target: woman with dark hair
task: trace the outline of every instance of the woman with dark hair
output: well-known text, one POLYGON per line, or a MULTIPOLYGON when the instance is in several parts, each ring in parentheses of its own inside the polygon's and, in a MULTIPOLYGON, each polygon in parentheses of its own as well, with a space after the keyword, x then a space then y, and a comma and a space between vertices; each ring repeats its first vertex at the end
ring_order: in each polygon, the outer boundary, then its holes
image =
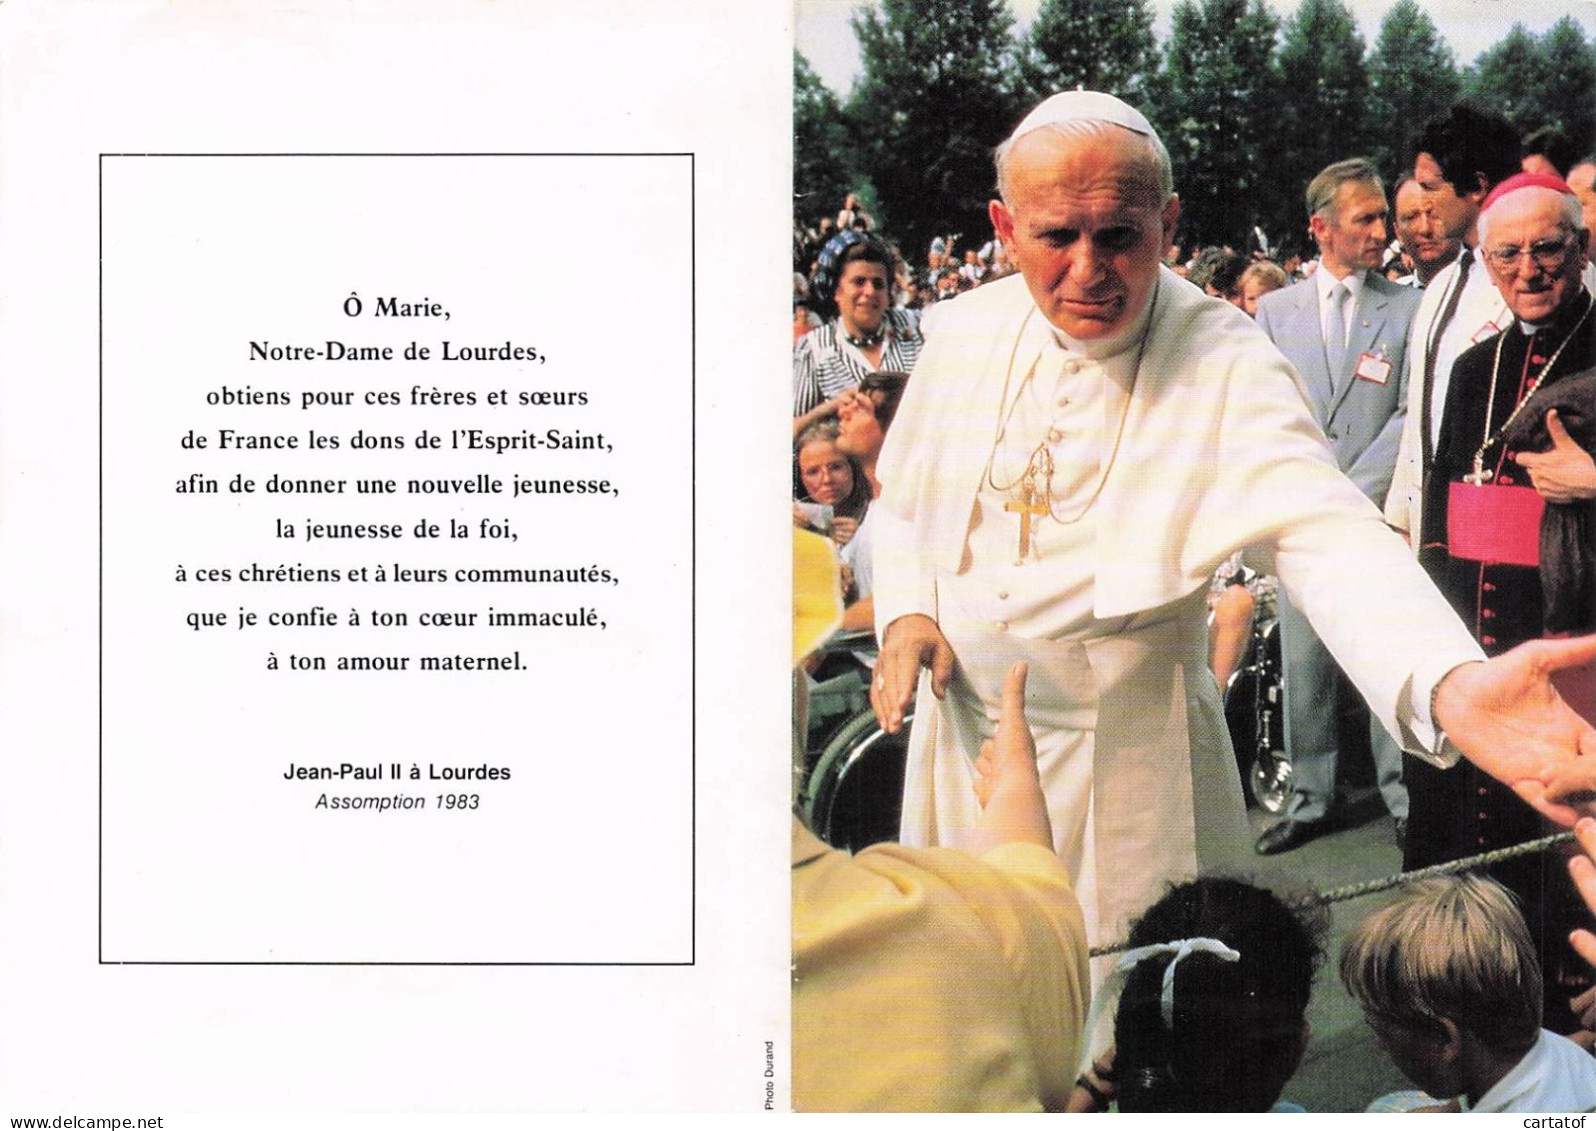
POLYGON ((795 523, 830 536, 839 547, 846 545, 857 530, 871 500, 871 486, 856 459, 840 451, 837 445, 840 424, 835 420, 823 420, 807 427, 795 442, 795 523))
POLYGON ((1310 1034, 1305 1015, 1316 971, 1322 962, 1327 921, 1322 909, 1293 909, 1271 892, 1240 880, 1210 877, 1176 885, 1138 920, 1104 993, 1108 998, 1116 981, 1123 980, 1115 1015, 1115 1051, 1109 1064, 1100 1057, 1081 1078, 1070 1110, 1090 1110, 1117 1097, 1120 1112, 1257 1112, 1302 1109, 1278 1103, 1281 1092, 1299 1064, 1310 1034))
POLYGON ((811 290, 813 299, 829 302, 833 320, 800 338, 794 349, 794 436, 816 421, 835 414, 841 395, 858 386, 866 375, 883 370, 910 372, 922 346, 917 313, 893 307, 894 255, 879 238, 853 230, 834 237, 822 251, 811 290))

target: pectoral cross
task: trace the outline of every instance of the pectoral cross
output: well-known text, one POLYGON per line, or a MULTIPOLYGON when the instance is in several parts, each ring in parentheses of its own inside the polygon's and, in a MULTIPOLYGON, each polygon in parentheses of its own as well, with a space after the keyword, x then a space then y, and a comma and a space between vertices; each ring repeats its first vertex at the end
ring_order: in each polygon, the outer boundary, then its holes
POLYGON ((1032 521, 1050 514, 1049 502, 1040 492, 1034 478, 1028 475, 1020 484, 1021 499, 1005 502, 1005 512, 1020 513, 1020 527, 1018 556, 1016 564, 1023 561, 1031 552, 1032 521))
POLYGON ((1494 476, 1493 471, 1483 467, 1483 453, 1476 453, 1473 462, 1473 471, 1463 477, 1465 482, 1478 486, 1489 482, 1494 476))

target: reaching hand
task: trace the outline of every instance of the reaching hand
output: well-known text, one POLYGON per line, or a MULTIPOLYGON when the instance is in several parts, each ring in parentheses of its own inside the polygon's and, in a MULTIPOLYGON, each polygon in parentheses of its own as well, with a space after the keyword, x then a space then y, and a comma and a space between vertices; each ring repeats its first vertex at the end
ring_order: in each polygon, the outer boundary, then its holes
POLYGON ((846 545, 852 538, 858 529, 858 520, 846 517, 835 517, 832 522, 830 533, 832 540, 840 547, 846 545))
POLYGON ((993 738, 984 742, 975 764, 976 775, 973 786, 983 809, 971 847, 978 853, 998 845, 1017 841, 1053 847, 1052 834, 1044 795, 1038 775, 1035 743, 1024 714, 1025 685, 1028 672, 1025 662, 1017 662, 1005 675, 999 719, 993 738))
MULTIPOLYGON (((1570 1040, 1590 1051, 1596 1045, 1596 986, 1592 986, 1569 1000, 1570 1010, 1579 1021, 1581 1029, 1568 1035, 1570 1040)), ((1588 932, 1580 931, 1571 936, 1571 941, 1577 946, 1581 941, 1578 936, 1583 934, 1588 936, 1588 932)))
MULTIPOLYGON (((1596 860, 1596 820, 1582 819, 1575 827, 1575 835, 1584 854, 1572 857, 1569 862, 1570 874, 1583 900, 1592 912, 1596 913, 1596 860)), ((1570 1003, 1586 1030, 1596 1029, 1596 987, 1573 999, 1570 1003)), ((1570 942, 1576 952, 1596 970, 1596 935, 1585 929, 1576 929, 1570 936, 1570 942)))
POLYGON ((935 620, 922 614, 909 614, 895 620, 887 627, 874 669, 871 687, 871 702, 878 722, 887 733, 894 734, 901 729, 904 713, 913 695, 922 664, 931 670, 933 694, 938 698, 944 698, 953 673, 955 657, 952 649, 935 620))
POLYGON ((1467 757, 1553 821, 1569 827, 1583 814, 1596 812, 1596 729, 1574 712, 1557 693, 1550 681, 1550 673, 1596 661, 1596 635, 1562 640, 1532 640, 1486 662, 1466 664, 1452 670, 1442 680, 1435 699, 1436 721, 1467 757))
POLYGON ((1540 453, 1519 452, 1515 459, 1530 475, 1533 486, 1548 503, 1566 503, 1596 497, 1596 460, 1573 439, 1562 424, 1556 409, 1548 410, 1545 423, 1553 445, 1548 451, 1540 453))
POLYGON ((975 789, 983 809, 993 794, 1004 782, 1036 777, 1036 752, 1034 740, 1024 715, 1024 696, 1029 666, 1023 662, 1016 662, 1005 675, 999 719, 993 738, 983 742, 976 764, 977 774, 975 789))

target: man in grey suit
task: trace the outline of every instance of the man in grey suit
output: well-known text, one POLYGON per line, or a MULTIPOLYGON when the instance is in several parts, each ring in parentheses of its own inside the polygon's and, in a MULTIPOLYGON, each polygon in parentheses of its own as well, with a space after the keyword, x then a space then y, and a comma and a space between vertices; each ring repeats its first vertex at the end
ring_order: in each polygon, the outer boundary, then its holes
MULTIPOLYGON (((1261 298, 1256 320, 1302 377, 1303 390, 1343 472, 1378 506, 1382 505, 1392 477, 1406 410, 1404 359, 1410 325, 1422 292, 1388 282, 1378 271, 1387 241, 1387 207, 1383 186, 1372 165, 1361 158, 1332 163, 1311 180, 1305 193, 1310 228, 1320 248, 1320 269, 1304 281, 1261 298)), ((1336 664, 1305 619, 1282 598, 1281 627, 1287 750, 1293 769, 1295 792, 1287 817, 1261 834, 1256 850, 1263 855, 1286 851, 1327 830, 1336 798, 1338 687, 1336 664)), ((1376 721, 1368 729, 1380 791, 1396 822, 1400 842, 1408 811, 1400 748, 1376 721)))

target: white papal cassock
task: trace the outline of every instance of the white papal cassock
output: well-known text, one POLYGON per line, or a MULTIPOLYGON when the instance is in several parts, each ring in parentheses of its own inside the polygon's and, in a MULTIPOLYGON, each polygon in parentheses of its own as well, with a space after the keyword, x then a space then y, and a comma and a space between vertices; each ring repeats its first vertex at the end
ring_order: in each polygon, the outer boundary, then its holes
POLYGON ((916 611, 937 619, 960 661, 947 700, 937 704, 922 677, 906 775, 902 837, 906 843, 960 845, 974 822, 971 761, 996 720, 1003 674, 1016 658, 1030 661, 1027 703, 1056 842, 1078 888, 1093 943, 1110 941, 1160 893, 1163 883, 1234 859, 1247 844, 1243 801, 1216 685, 1207 669, 1206 588, 1216 566, 1239 547, 1254 546, 1256 564, 1277 574, 1390 731, 1408 748, 1427 753, 1437 742, 1428 714, 1429 690, 1453 665, 1482 658, 1476 644, 1366 498, 1340 474, 1285 359, 1244 314, 1165 271, 1144 318, 1110 342, 1079 343, 1057 333, 1037 310, 1020 276, 984 286, 944 307, 907 388, 877 469, 884 491, 874 510, 877 629, 916 611), (1019 559, 1018 479, 1040 445, 1052 456, 1051 513, 1033 520, 1031 553, 1019 559))

